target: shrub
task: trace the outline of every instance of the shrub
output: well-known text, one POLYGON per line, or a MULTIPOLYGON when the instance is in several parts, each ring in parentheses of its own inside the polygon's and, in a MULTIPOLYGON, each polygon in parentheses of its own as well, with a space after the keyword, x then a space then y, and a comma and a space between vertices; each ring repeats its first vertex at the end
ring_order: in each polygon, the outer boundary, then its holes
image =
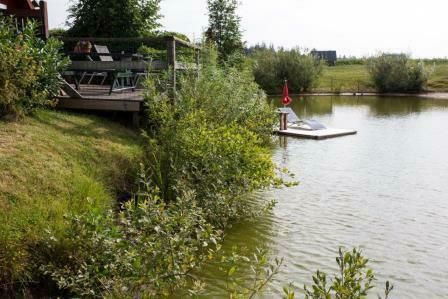
MULTIPOLYGON (((338 265, 338 271, 332 280, 327 279, 327 274, 319 271, 312 277, 313 281, 311 288, 305 285, 303 289, 305 299, 361 299, 370 298, 376 279, 373 270, 368 267, 369 260, 365 258, 360 250, 354 249, 351 251, 347 251, 340 248, 336 261, 338 265)), ((280 271, 284 260, 282 259, 269 260, 266 250, 258 250, 251 256, 243 255, 235 250, 238 248, 232 248, 232 253, 228 256, 223 256, 219 267, 224 273, 226 277, 226 290, 229 294, 231 298, 248 298, 265 297, 261 294, 268 283, 272 282, 280 271), (247 273, 249 268, 251 274, 247 273)), ((292 299, 297 298, 294 290, 295 288, 293 282, 290 285, 283 288, 283 298, 288 299, 292 299)), ((384 299, 388 299, 394 287, 387 280, 384 292, 384 299)), ((379 295, 377 299, 383 299, 379 295)))
POLYGON ((404 54, 395 55, 389 54, 383 54, 370 59, 368 65, 368 70, 376 88, 381 92, 418 92, 423 90, 428 82, 429 74, 423 63, 410 60, 408 56, 404 54))
POLYGON ((301 52, 298 48, 290 50, 281 49, 277 51, 273 48, 259 47, 251 54, 253 61, 253 71, 256 82, 267 92, 271 94, 277 94, 281 92, 284 80, 288 80, 290 89, 294 92, 308 91, 317 84, 317 80, 322 71, 322 62, 317 60, 311 55, 301 52))
POLYGON ((50 29, 49 32, 50 37, 52 37, 56 38, 65 37, 67 34, 67 30, 64 28, 52 28, 54 29, 50 29))
MULTIPOLYGON (((317 271, 315 276, 313 276, 313 284, 310 290, 307 286, 304 286, 305 294, 305 299, 337 298, 340 299, 359 299, 366 298, 374 286, 375 276, 373 270, 367 267, 369 260, 363 256, 360 250, 354 249, 351 251, 345 251, 340 248, 338 257, 335 258, 338 265, 339 271, 331 282, 327 280, 327 276, 324 272, 317 271)), ((386 282, 385 299, 387 299, 393 288, 388 281, 386 282)), ((294 298, 293 296, 289 296, 286 298, 294 298)), ((382 299, 379 295, 378 299, 382 299)), ((285 290, 287 294, 289 293, 285 290)))
POLYGON ((251 203, 247 199, 247 193, 259 188, 270 186, 273 182, 275 176, 269 150, 266 146, 270 140, 275 114, 272 108, 268 105, 264 95, 253 81, 249 70, 241 71, 231 68, 225 70, 213 67, 205 67, 200 74, 188 74, 180 79, 181 90, 176 94, 176 103, 172 105, 167 91, 159 93, 154 90, 149 93, 153 96, 147 98, 150 124, 147 133, 147 160, 148 172, 152 181, 157 185, 164 199, 169 202, 175 200, 180 190, 186 186, 195 192, 198 204, 203 209, 209 222, 220 227, 225 227, 228 222, 251 213, 247 206, 251 203))
POLYGON ((50 106, 55 103, 51 98, 56 95, 59 89, 60 83, 58 76, 60 72, 66 64, 66 60, 62 58, 58 51, 62 45, 57 41, 50 38, 46 43, 36 36, 36 23, 28 22, 22 32, 17 34, 14 25, 10 19, 2 19, 0 22, 0 116, 10 115, 16 118, 28 114, 37 108, 50 106))
POLYGON ((217 248, 217 243, 221 237, 221 233, 206 222, 203 212, 196 204, 194 194, 185 190, 174 202, 166 203, 158 196, 155 188, 147 182, 146 178, 142 177, 142 188, 137 197, 126 205, 125 210, 119 214, 117 222, 114 211, 103 212, 93 209, 80 215, 67 215, 66 220, 67 229, 60 235, 49 230, 47 237, 39 248, 39 269, 41 273, 56 284, 60 290, 68 292, 71 296, 96 297, 137 298, 135 297, 156 298, 168 296, 175 288, 184 287, 194 279, 189 273, 203 261, 213 256, 217 248))
MULTIPOLYGON (((264 94, 253 81, 250 70, 220 69, 213 63, 201 70, 199 75, 195 72, 187 73, 179 78, 180 89, 172 102, 168 86, 160 86, 161 90, 156 90, 154 82, 149 82, 147 99, 149 118, 146 130, 146 156, 138 191, 119 213, 103 210, 90 201, 82 209, 66 215, 59 227, 63 228, 48 227, 45 236, 30 244, 33 253, 28 266, 29 280, 40 286, 55 286, 47 289, 49 296, 76 297, 140 297, 157 298, 170 296, 177 288, 189 289, 193 285, 192 293, 201 286, 190 273, 207 259, 212 258, 219 246, 223 229, 233 220, 263 212, 265 207, 257 206, 248 197, 249 192, 276 184, 274 168, 270 155, 270 138, 275 114, 273 108, 268 105, 264 94)), ((206 59, 213 60, 212 55, 206 59)))

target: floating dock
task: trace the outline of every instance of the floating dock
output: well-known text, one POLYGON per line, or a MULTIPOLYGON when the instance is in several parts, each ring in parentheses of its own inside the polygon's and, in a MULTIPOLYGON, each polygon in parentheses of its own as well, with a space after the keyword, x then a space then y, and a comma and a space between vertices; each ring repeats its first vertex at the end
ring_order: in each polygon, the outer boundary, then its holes
POLYGON ((328 128, 320 130, 307 130, 291 128, 287 128, 286 130, 276 130, 275 133, 279 135, 304 138, 319 140, 338 137, 357 134, 357 131, 353 130, 343 129, 328 128))

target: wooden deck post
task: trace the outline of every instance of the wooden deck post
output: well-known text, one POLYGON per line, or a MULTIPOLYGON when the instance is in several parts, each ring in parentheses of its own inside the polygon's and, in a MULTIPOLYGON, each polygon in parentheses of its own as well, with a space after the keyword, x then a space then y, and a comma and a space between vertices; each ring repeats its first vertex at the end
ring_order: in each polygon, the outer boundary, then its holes
POLYGON ((133 112, 132 115, 132 123, 135 128, 139 128, 140 126, 140 113, 138 112, 133 112))
POLYGON ((170 77, 172 92, 172 97, 174 100, 176 89, 176 41, 174 37, 171 37, 167 39, 167 58, 168 72, 170 73, 170 77))
POLYGON ((282 131, 283 131, 287 130, 288 126, 287 118, 289 113, 287 112, 279 112, 280 122, 279 130, 282 131))
POLYGON ((194 50, 195 54, 196 69, 198 77, 199 79, 200 69, 200 51, 196 49, 194 50))
POLYGON ((39 3, 40 10, 41 14, 41 24, 42 36, 45 40, 49 38, 49 34, 48 15, 47 2, 41 0, 39 3))

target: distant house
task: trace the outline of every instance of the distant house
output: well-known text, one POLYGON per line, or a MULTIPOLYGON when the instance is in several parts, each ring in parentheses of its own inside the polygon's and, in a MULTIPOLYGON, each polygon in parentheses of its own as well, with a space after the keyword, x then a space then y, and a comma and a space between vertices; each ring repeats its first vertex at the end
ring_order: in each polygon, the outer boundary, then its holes
POLYGON ((337 52, 335 51, 321 51, 313 50, 312 52, 311 50, 311 55, 313 55, 315 57, 320 60, 324 60, 328 65, 332 65, 333 67, 336 63, 337 59, 337 52))
POLYGON ((48 30, 48 20, 47 3, 44 1, 37 2, 36 0, 0 0, 0 16, 13 16, 17 27, 19 29, 23 28, 24 25, 28 19, 32 19, 37 21, 39 25, 39 32, 41 36, 45 39, 47 39, 49 35, 48 30))

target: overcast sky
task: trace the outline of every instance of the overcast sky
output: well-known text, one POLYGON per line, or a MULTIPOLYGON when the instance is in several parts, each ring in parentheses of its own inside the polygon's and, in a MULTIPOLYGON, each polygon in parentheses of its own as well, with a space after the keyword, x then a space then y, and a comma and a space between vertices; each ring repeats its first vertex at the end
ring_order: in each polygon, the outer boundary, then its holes
MULTIPOLYGON (((263 42, 289 48, 296 46, 303 48, 325 50, 337 50, 339 56, 346 55, 365 56, 381 52, 404 52, 416 57, 448 57, 448 29, 447 24, 448 0, 278 0, 242 0, 238 14, 242 17, 242 28, 244 32, 244 40, 250 45, 263 42)), ((182 32, 193 38, 199 38, 207 24, 206 0, 162 0, 163 25, 166 30, 182 32)), ((49 4, 49 17, 50 27, 62 27, 65 22, 69 0, 47 0, 49 4)))

